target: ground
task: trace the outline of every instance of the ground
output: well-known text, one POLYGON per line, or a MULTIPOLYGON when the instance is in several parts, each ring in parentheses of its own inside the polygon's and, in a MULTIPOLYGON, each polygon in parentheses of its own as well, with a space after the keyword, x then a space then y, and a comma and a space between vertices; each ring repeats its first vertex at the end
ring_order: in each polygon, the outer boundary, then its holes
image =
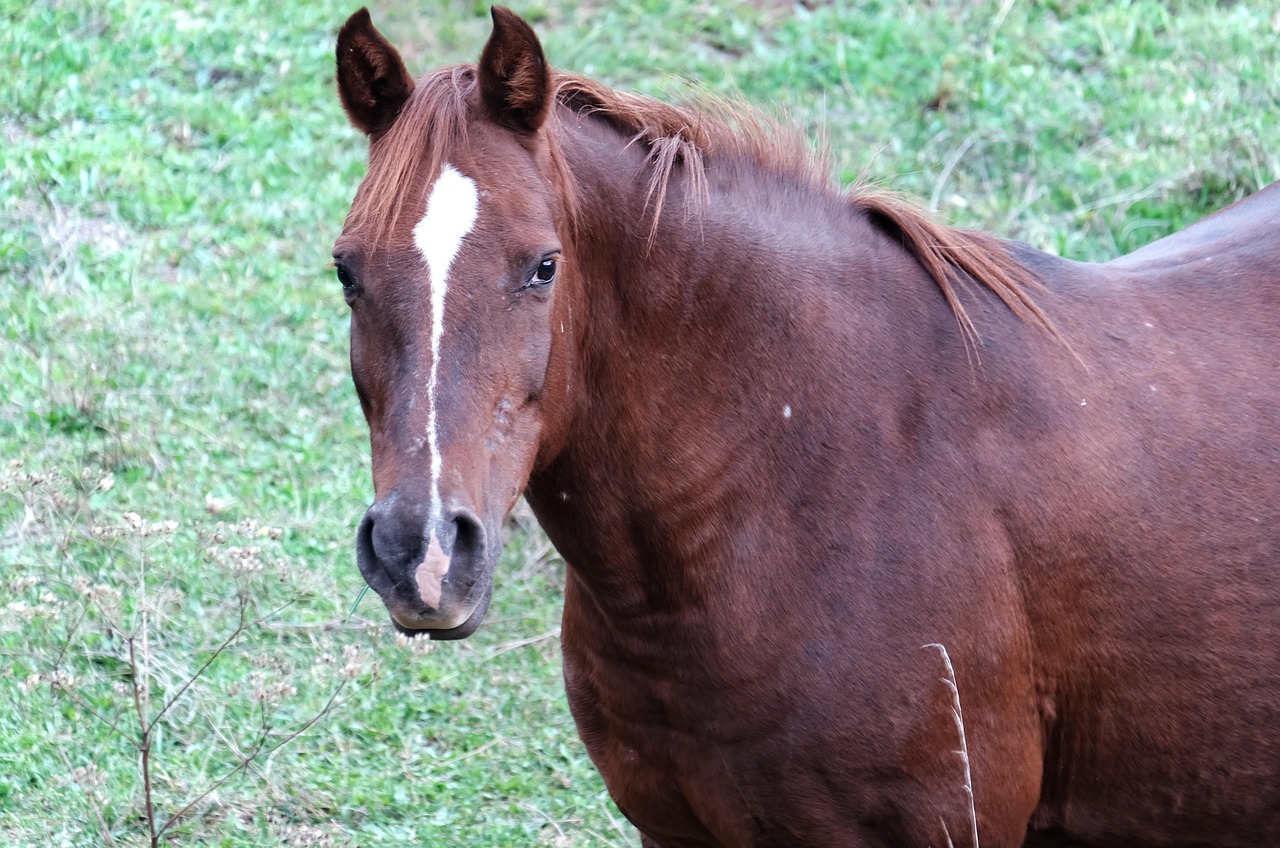
MULTIPOLYGON (((557 629, 563 566, 524 512, 512 524, 489 618, 476 638, 426 649, 397 640, 376 597, 362 595, 350 539, 370 494, 366 435, 346 368, 346 308, 327 262, 363 165, 363 140, 345 123, 332 86, 333 35, 356 4, 100 0, 29 4, 0 0, 0 136, 0 748, 0 843, 19 845, 128 845, 162 841, 214 845, 636 845, 579 744, 560 689, 557 629)), ((1124 2, 973 3, 542 2, 515 8, 536 23, 553 64, 665 98, 718 92, 779 112, 830 153, 834 181, 866 180, 914 196, 948 222, 992 230, 1077 259, 1104 259, 1151 241, 1280 176, 1280 15, 1255 4, 1124 2)), ((373 12, 416 70, 476 56, 489 27, 483 3, 382 3, 373 12)))

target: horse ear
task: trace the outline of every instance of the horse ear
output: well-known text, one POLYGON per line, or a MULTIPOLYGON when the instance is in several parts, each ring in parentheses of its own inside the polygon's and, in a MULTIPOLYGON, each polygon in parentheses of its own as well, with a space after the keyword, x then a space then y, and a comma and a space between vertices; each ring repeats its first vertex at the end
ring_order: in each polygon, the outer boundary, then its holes
POLYGON ((509 10, 500 6, 492 6, 493 31, 482 53, 478 69, 481 98, 491 117, 500 124, 518 132, 532 134, 540 128, 549 111, 551 98, 551 77, 540 42, 529 24, 509 10))
POLYGON ((353 126, 370 136, 378 135, 389 129, 415 87, 398 52, 373 25, 367 8, 362 8, 351 16, 339 32, 336 47, 337 79, 340 100, 353 126))

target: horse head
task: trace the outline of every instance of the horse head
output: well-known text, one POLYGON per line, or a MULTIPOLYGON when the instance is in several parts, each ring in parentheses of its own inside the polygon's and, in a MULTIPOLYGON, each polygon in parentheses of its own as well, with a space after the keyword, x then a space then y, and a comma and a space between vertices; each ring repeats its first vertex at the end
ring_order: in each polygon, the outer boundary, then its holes
POLYGON ((536 36, 524 21, 503 8, 493 9, 493 31, 477 66, 452 67, 414 82, 395 48, 374 28, 364 8, 347 20, 336 45, 339 96, 353 125, 369 137, 369 168, 334 250, 336 272, 351 311, 351 372, 370 431, 375 498, 357 533, 358 566, 402 630, 446 639, 467 637, 481 624, 491 597, 501 526, 534 469, 565 431, 573 349, 569 295, 575 285, 563 177, 544 126, 553 104, 552 78, 536 36))

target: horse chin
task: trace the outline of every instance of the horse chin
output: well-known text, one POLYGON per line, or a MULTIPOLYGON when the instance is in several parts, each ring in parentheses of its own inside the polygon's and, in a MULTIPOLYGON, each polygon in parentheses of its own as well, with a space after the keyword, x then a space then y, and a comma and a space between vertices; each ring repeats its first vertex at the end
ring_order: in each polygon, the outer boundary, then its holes
POLYGON ((471 635, 478 629, 486 614, 492 597, 492 583, 490 583, 470 612, 457 624, 442 627, 427 623, 422 619, 412 615, 401 617, 394 611, 390 612, 393 625, 399 632, 411 637, 425 636, 430 639, 438 641, 463 639, 471 635))

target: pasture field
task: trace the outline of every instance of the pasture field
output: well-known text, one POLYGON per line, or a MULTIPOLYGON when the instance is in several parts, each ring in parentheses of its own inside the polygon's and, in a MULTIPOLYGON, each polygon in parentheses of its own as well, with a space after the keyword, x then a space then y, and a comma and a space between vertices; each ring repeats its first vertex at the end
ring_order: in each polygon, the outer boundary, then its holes
MULTIPOLYGON (((376 596, 361 597, 351 538, 371 495, 366 432, 346 368, 346 311, 328 256, 363 168, 364 141, 344 119, 333 87, 333 35, 357 3, 186 0, 0 0, 0 695, 0 845, 585 846, 638 844, 583 753, 562 695, 557 630, 564 567, 525 512, 512 521, 488 621, 470 641, 442 644, 398 641, 376 596)), ((1158 238, 1280 177, 1280 14, 1264 3, 1059 0, 806 2, 534 0, 515 9, 535 22, 553 63, 635 91, 677 97, 699 88, 787 113, 803 134, 825 141, 838 182, 862 179, 917 197, 947 222, 988 229, 1076 259, 1104 259, 1158 238)), ((476 57, 489 28, 483 2, 375 3, 374 19, 403 50, 412 71, 476 57)))

